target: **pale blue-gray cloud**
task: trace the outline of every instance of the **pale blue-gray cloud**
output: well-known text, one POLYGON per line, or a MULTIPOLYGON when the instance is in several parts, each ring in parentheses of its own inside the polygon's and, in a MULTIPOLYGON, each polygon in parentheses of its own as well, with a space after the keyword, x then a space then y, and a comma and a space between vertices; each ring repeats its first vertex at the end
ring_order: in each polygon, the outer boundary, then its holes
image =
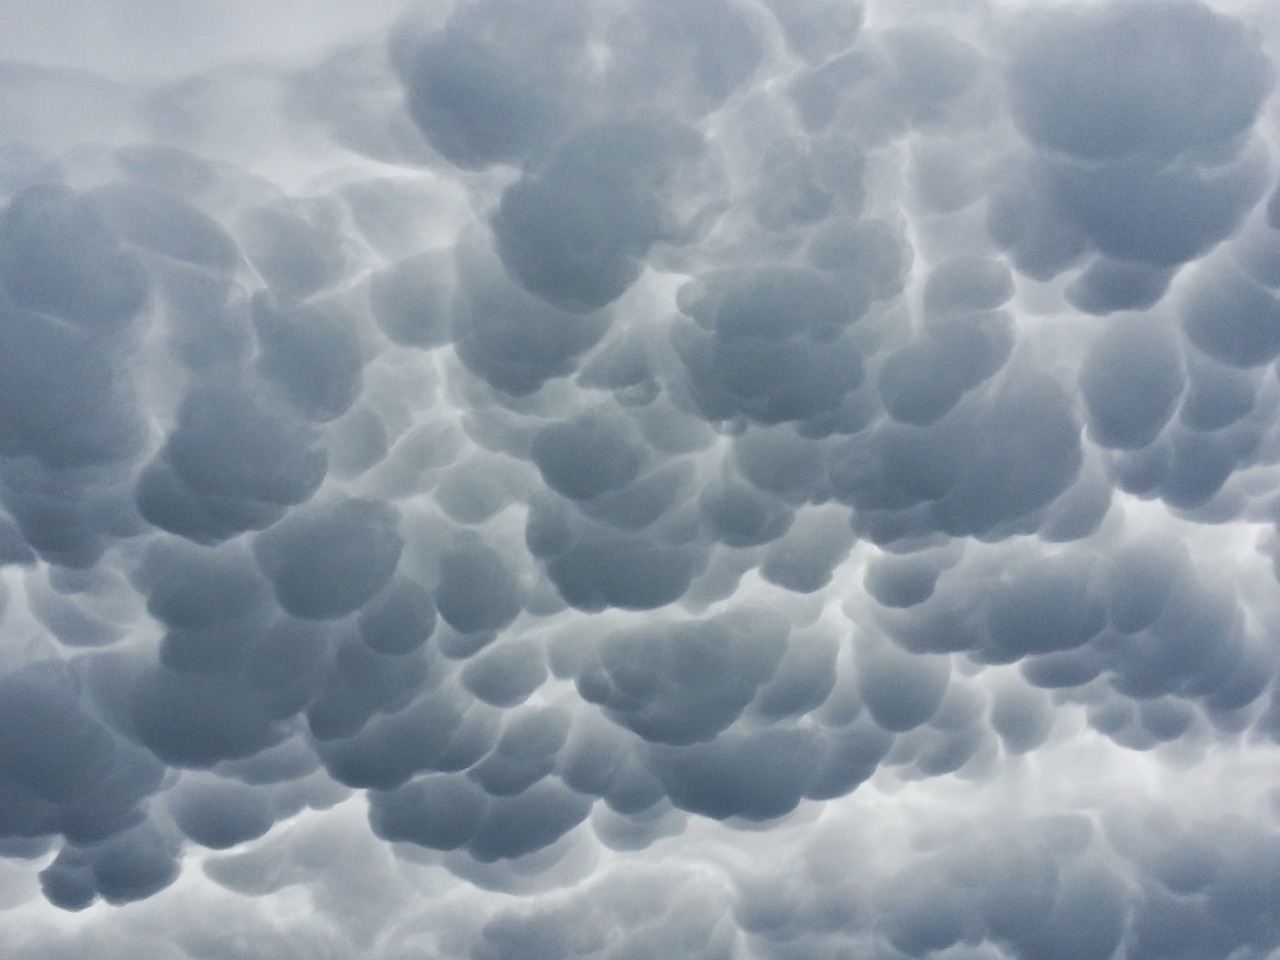
POLYGON ((11 3, 0 59, 0 941, 16 960, 79 957, 645 958, 1035 960, 1268 959, 1280 952, 1280 470, 1280 196, 1274 90, 1280 25, 1262 5, 1191 0, 1018 3, 854 0, 478 0, 296 4, 11 3))

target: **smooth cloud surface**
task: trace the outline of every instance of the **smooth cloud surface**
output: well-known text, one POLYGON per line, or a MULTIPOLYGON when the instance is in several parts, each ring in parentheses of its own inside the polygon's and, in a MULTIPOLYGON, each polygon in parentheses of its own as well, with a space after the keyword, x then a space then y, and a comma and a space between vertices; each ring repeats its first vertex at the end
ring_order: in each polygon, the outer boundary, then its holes
MULTIPOLYGON (((223 10, 189 69, 118 46, 73 70, 83 37, 68 25, 64 47, 24 8, 29 52, 6 39, 0 71, 0 922, 7 957, 311 957, 634 960, 641 957, 1000 960, 1268 959, 1280 952, 1280 197, 1275 89, 1280 23, 1264 5, 1132 0, 1018 6, 846 0, 444 0, 412 6, 382 30, 364 7, 294 34, 288 16, 223 10)), ((175 30, 198 41, 205 14, 183 10, 175 30)), ((146 5, 112 1, 116 24, 146 5)))

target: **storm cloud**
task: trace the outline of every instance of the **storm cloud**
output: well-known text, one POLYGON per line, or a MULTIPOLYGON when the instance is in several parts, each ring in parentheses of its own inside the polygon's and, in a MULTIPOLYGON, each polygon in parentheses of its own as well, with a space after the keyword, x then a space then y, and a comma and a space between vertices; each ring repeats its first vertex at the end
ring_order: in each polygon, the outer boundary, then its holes
POLYGON ((1264 4, 1205 0, 974 0, 420 0, 406 8, 329 0, 312 17, 287 5, 19 2, 0 59, 0 939, 15 960, 79 957, 645 958, 1037 960, 1266 959, 1280 952, 1280 118, 1275 95, 1280 19, 1264 4))

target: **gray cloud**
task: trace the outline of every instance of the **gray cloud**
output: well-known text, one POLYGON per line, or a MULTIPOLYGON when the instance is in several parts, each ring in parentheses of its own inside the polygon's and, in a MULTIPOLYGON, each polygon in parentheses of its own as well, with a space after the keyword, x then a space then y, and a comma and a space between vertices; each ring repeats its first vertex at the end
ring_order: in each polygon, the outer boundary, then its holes
MULTIPOLYGON (((61 53, 24 8, 0 76, 0 925, 13 957, 433 956, 474 960, 656 957, 1007 960, 1269 957, 1280 947, 1280 821, 1273 775, 1280 727, 1278 485, 1280 189, 1274 187, 1276 18, 1249 5, 1180 0, 1049 5, 805 0, 460 0, 361 14, 334 1, 334 19, 292 36, 282 10, 174 13, 174 31, 193 42, 189 65, 120 38, 72 70, 86 18, 69 20, 61 53)), ((142 4, 113 0, 97 16, 132 23, 142 4)))

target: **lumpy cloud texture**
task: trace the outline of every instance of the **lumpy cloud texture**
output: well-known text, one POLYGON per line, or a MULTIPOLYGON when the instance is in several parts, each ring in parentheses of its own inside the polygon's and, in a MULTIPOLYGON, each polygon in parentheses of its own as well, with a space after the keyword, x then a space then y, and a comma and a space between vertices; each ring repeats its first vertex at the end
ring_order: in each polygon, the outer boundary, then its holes
POLYGON ((424 0, 406 8, 330 0, 315 5, 16 1, 0 64, 0 948, 7 958, 438 957, 444 960, 837 960, 1266 960, 1280 956, 1280 112, 1275 96, 1280 20, 1268 4, 1211 0, 910 0, 424 0))

